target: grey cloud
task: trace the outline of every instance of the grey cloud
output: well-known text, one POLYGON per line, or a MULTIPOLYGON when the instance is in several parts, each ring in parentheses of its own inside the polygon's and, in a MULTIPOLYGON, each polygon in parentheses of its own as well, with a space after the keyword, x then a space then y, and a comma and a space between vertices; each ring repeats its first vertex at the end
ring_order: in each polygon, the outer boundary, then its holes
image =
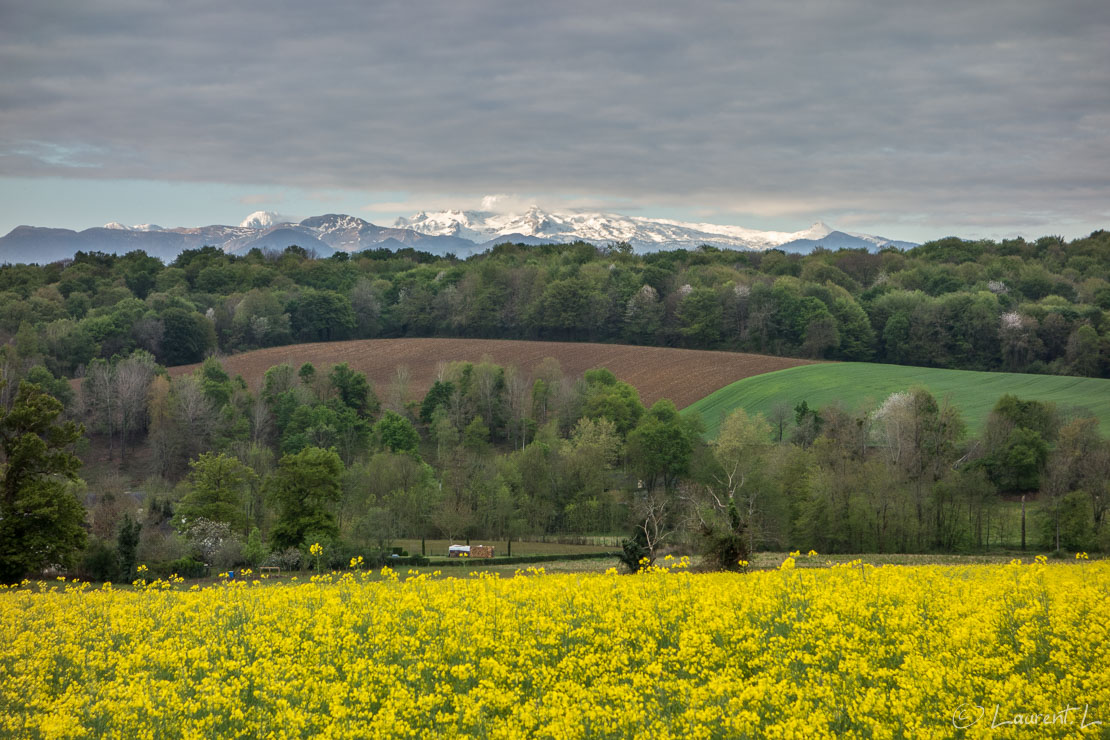
POLYGON ((846 0, 776 3, 617 1, 420 3, 186 2, 163 4, 124 1, 25 3, 1 1, 0 18, 0 172, 9 176, 50 174, 438 192, 566 192, 723 208, 768 197, 839 204, 845 213, 912 214, 938 224, 992 224, 1002 211, 1015 223, 1030 219, 1095 221, 1105 216, 1110 186, 1110 43, 1110 6, 1103 2, 945 2, 902 4, 846 0), (96 168, 75 169, 36 154, 29 143, 73 149, 96 168))

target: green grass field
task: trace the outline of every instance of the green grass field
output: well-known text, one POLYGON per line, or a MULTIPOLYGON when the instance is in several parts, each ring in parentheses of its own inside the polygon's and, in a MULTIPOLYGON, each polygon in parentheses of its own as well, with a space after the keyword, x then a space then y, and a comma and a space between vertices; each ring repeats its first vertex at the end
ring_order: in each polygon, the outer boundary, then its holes
POLYGON ((750 413, 768 414, 777 402, 784 401, 792 407, 804 400, 812 407, 821 407, 837 403, 846 409, 873 408, 892 393, 918 386, 927 387, 939 400, 947 396, 960 410, 971 434, 979 435, 991 409, 1002 395, 1009 393, 1023 399, 1054 402, 1062 410, 1078 407, 1098 417, 1104 435, 1110 432, 1110 380, 1090 378, 936 369, 867 363, 831 363, 802 366, 772 372, 740 380, 715 392, 684 409, 684 414, 699 414, 706 426, 708 438, 716 437, 722 419, 735 408, 742 407, 750 413))

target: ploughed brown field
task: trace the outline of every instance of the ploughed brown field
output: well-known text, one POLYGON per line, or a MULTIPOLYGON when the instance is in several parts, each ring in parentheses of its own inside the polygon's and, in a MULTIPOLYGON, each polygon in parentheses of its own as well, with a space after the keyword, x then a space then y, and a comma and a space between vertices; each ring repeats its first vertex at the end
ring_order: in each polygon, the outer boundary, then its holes
MULTIPOLYGON (((608 344, 453 338, 400 338, 302 344, 268 348, 220 358, 228 373, 241 375, 255 388, 268 368, 285 362, 297 367, 309 361, 319 369, 342 362, 366 374, 380 397, 395 377, 397 366, 409 368, 409 397, 421 399, 435 379, 439 364, 454 361, 479 362, 485 357, 502 366, 513 366, 529 375, 546 357, 557 359, 565 375, 573 378, 590 369, 604 367, 638 389, 645 406, 667 397, 680 409, 736 380, 812 362, 805 360, 742 353, 608 344)), ((168 368, 171 376, 183 375, 197 368, 198 364, 168 368)))

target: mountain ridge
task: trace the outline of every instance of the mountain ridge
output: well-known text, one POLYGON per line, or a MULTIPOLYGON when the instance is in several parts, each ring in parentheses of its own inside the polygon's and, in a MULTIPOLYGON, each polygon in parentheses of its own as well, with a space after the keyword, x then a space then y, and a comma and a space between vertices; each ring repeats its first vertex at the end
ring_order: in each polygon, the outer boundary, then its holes
POLYGON ((687 222, 591 212, 549 212, 534 205, 518 213, 453 210, 420 212, 409 218, 398 218, 392 226, 381 226, 349 214, 331 213, 293 221, 272 212, 259 211, 251 214, 237 226, 215 224, 207 226, 164 228, 151 224, 129 226, 116 222, 79 231, 68 229, 20 225, 0 239, 0 262, 51 262, 72 257, 78 251, 124 254, 135 249, 168 261, 184 250, 212 246, 234 254, 244 254, 252 249, 279 250, 294 244, 322 256, 383 248, 397 250, 397 244, 439 255, 452 254, 464 258, 506 242, 519 242, 531 245, 583 241, 601 246, 628 242, 636 253, 695 248, 704 245, 728 249, 759 251, 778 248, 790 252, 808 252, 817 247, 879 249, 889 246, 904 248, 916 245, 865 234, 849 234, 819 221, 808 228, 797 232, 763 231, 738 226, 687 222))

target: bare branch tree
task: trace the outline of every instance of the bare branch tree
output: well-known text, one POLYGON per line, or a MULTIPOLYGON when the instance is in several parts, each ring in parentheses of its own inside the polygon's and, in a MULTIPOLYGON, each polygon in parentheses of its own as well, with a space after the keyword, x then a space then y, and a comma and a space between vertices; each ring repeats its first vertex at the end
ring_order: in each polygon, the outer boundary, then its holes
POLYGON ((643 534, 650 565, 656 560, 661 546, 676 534, 678 519, 676 508, 676 499, 663 489, 648 490, 643 488, 633 493, 633 500, 630 508, 636 528, 643 534))
POLYGON ((407 365, 400 365, 396 367, 394 375, 387 389, 386 396, 386 408, 404 415, 404 406, 411 394, 411 372, 407 365))
POLYGON ((107 434, 109 459, 114 458, 114 442, 117 418, 119 413, 118 388, 116 381, 116 366, 104 360, 95 360, 89 364, 81 386, 82 396, 86 411, 94 428, 100 428, 107 434))
POLYGON ((506 369, 505 379, 508 404, 512 421, 510 425, 510 432, 515 448, 519 440, 520 449, 524 449, 527 443, 528 421, 531 403, 530 385, 528 381, 516 367, 511 366, 506 369))
POLYGON ((137 350, 128 358, 118 363, 115 372, 116 395, 118 399, 121 463, 126 455, 128 437, 134 432, 146 427, 148 397, 151 383, 154 377, 156 365, 153 355, 143 350, 137 350))

